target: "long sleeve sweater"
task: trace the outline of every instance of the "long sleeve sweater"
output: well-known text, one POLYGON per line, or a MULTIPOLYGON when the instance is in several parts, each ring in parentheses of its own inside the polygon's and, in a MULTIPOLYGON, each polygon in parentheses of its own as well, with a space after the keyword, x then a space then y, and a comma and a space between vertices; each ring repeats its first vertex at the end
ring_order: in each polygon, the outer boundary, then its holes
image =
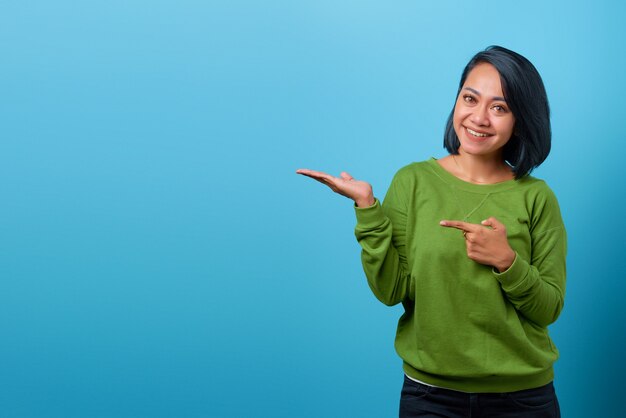
POLYGON ((403 304, 404 312, 398 323, 395 347, 404 364, 405 374, 428 384, 468 392, 506 392, 542 386, 553 380, 553 365, 559 354, 548 333, 547 326, 556 320, 562 310, 565 290, 566 233, 556 198, 546 183, 531 176, 489 185, 479 185, 462 181, 442 168, 435 159, 405 166, 395 175, 382 205, 378 200, 369 208, 356 208, 357 225, 354 232, 362 248, 362 264, 371 290, 380 301, 388 305, 403 304), (468 258, 464 238, 460 230, 440 226, 439 221, 446 219, 478 223, 492 216, 505 225, 509 244, 516 254, 513 264, 501 274, 491 266, 480 264, 468 258))

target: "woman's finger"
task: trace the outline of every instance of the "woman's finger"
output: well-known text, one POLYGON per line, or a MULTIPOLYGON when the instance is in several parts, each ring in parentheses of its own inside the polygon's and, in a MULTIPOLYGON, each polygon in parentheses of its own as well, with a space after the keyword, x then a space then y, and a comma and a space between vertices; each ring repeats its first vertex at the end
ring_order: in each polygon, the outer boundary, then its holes
POLYGON ((302 175, 319 177, 324 176, 328 176, 329 174, 319 171, 308 169, 300 169, 296 170, 297 175, 298 174, 302 174, 302 175))
POLYGON ((461 221, 449 220, 443 220, 439 222, 441 226, 448 227, 456 228, 468 233, 470 232, 474 232, 478 231, 478 229, 483 227, 480 225, 461 221))
POLYGON ((363 181, 354 179, 348 172, 341 172, 339 178, 325 173, 307 169, 297 169, 296 173, 309 177, 327 186, 333 191, 350 199, 354 200, 357 206, 364 207, 373 205, 375 202, 371 185, 363 181))
POLYGON ((343 180, 350 181, 355 179, 348 173, 346 172, 341 172, 340 175, 343 180))
POLYGON ((312 170, 304 169, 300 169, 296 171, 299 174, 312 178, 317 181, 329 187, 330 189, 347 197, 351 197, 342 190, 341 183, 346 180, 343 178, 339 178, 325 173, 312 170))
POLYGON ((318 180, 324 179, 332 182, 335 178, 335 177, 323 172, 316 171, 307 169, 300 169, 295 172, 299 174, 318 180))
POLYGON ((482 221, 481 224, 484 226, 488 226, 492 227, 492 229, 496 230, 500 230, 505 229, 505 225, 503 224, 498 220, 494 217, 490 217, 487 219, 482 221))

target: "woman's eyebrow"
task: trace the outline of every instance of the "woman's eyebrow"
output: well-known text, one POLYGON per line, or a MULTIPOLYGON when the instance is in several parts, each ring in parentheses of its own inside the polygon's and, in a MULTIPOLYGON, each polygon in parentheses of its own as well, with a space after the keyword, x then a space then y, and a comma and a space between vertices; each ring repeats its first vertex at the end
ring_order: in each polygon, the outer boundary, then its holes
MULTIPOLYGON (((468 90, 472 92, 478 96, 481 96, 480 92, 470 87, 464 87, 464 90, 468 90)), ((504 97, 499 96, 496 96, 492 97, 492 100, 506 101, 504 97)))

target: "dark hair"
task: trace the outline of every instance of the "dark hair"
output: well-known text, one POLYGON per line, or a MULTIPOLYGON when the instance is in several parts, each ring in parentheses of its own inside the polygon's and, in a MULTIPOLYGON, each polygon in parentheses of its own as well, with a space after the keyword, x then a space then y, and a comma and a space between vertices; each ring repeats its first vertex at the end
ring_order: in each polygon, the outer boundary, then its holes
MULTIPOLYGON (((515 118, 514 133, 503 149, 503 157, 512 167, 516 180, 528 174, 545 160, 550 151, 551 145, 550 111, 546 92, 541 77, 532 63, 520 54, 499 46, 491 46, 476 54, 468 63, 463 71, 460 82, 457 97, 470 71, 477 65, 481 63, 488 63, 494 66, 499 73, 505 100, 515 118)), ((460 143, 453 126, 454 107, 448 119, 444 135, 444 147, 452 154, 457 154, 460 143)))

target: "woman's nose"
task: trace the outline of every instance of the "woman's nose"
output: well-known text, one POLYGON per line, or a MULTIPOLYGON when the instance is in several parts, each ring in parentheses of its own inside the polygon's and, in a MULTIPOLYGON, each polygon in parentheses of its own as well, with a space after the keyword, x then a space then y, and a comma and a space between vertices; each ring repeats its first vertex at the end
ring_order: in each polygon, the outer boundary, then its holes
POLYGON ((481 126, 489 126, 488 109, 483 106, 479 106, 475 108, 474 109, 471 120, 474 124, 481 126))

